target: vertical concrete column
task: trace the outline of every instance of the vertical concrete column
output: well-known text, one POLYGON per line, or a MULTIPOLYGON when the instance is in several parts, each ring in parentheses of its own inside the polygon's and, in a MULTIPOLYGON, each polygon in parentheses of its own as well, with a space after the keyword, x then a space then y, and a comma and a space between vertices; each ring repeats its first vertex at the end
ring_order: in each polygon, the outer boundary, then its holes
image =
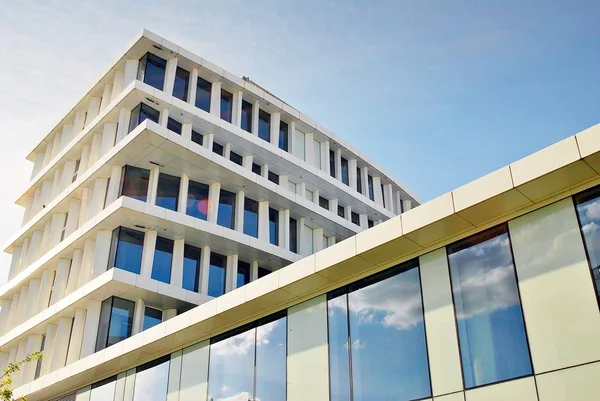
POLYGON ((264 164, 261 169, 261 176, 266 179, 268 179, 269 167, 269 165, 268 164, 264 164))
POLYGON ((188 145, 191 140, 193 127, 191 123, 183 123, 182 125, 182 129, 181 136, 184 142, 188 145))
POLYGON ((107 271, 112 237, 112 232, 109 230, 98 230, 96 237, 94 255, 92 270, 92 279, 93 279, 99 276, 103 273, 107 271))
POLYGON ((91 97, 88 106, 87 116, 85 124, 86 125, 90 124, 98 115, 99 114, 101 99, 98 97, 91 97))
POLYGON ((44 226, 44 231, 42 235, 42 238, 40 248, 37 253, 36 258, 37 259, 47 251, 49 250, 50 239, 50 235, 51 221, 48 221, 44 226))
POLYGON ((41 170, 43 167, 43 163, 45 154, 42 152, 38 152, 35 156, 34 166, 32 170, 31 178, 35 177, 41 170))
MULTIPOLYGON (((30 354, 35 351, 40 351, 42 340, 42 336, 38 334, 32 334, 27 337, 26 355, 30 354)), ((33 361, 23 365, 22 369, 23 373, 21 378, 23 384, 28 383, 34 380, 37 363, 33 361)))
POLYGON ((182 373, 182 367, 183 351, 179 350, 171 354, 169 368, 168 380, 167 389, 167 396, 166 401, 180 401, 180 396, 179 392, 180 388, 182 373))
POLYGON ((238 254, 227 255, 226 270, 226 285, 225 291, 228 292, 236 289, 237 285, 237 276, 239 256, 238 254))
POLYGON ((70 273, 68 278, 67 287, 65 293, 67 295, 75 291, 78 287, 79 280, 83 258, 83 250, 79 249, 75 249, 73 253, 73 257, 71 263, 70 273))
MULTIPOLYGON (((124 397, 125 393, 126 376, 126 372, 122 372, 117 375, 116 380, 115 387, 114 400, 112 401, 125 401, 124 397)), ((129 401, 131 400, 126 400, 129 401)))
POLYGON ((211 88, 210 112, 210 114, 220 118, 220 114, 221 88, 221 81, 217 82, 213 82, 211 88))
POLYGON ((25 321, 32 317, 38 313, 38 305, 41 282, 41 279, 36 279, 29 280, 29 286, 28 297, 26 305, 25 316, 25 321))
POLYGON ((36 215, 38 213, 39 213, 42 208, 42 191, 40 187, 36 188, 34 193, 32 206, 31 208, 30 219, 36 215))
POLYGON ((362 230, 364 230, 368 229, 368 215, 366 214, 360 214, 359 216, 360 226, 362 230))
POLYGON ((158 124, 164 127, 167 127, 168 123, 169 115, 169 109, 165 108, 160 111, 159 120, 158 124))
POLYGON ((61 171, 61 168, 56 168, 53 175, 51 194, 50 201, 53 201, 57 196, 60 192, 61 171))
POLYGON ((82 148, 82 150, 78 172, 78 178, 89 168, 90 164, 90 153, 91 149, 89 144, 85 144, 82 148))
POLYGON ((278 242, 279 246, 287 250, 290 250, 290 209, 279 210, 279 223, 278 221, 279 226, 278 235, 279 235, 278 242))
POLYGON ((52 158, 52 142, 48 142, 46 146, 44 154, 44 158, 43 165, 46 166, 52 158))
POLYGON ((296 135, 295 134, 296 129, 295 128, 296 122, 292 120, 292 121, 288 123, 288 152, 293 155, 296 155, 297 151, 296 135))
POLYGON ((100 111, 104 110, 111 101, 112 84, 105 84, 103 90, 103 94, 101 100, 100 107, 100 111))
POLYGON ((122 71, 116 71, 114 77, 113 82, 113 86, 111 96, 111 101, 115 99, 122 91, 124 86, 123 87, 124 79, 124 72, 122 71))
POLYGON ((57 213, 52 216, 51 224, 50 225, 49 240, 47 245, 49 250, 50 249, 60 243, 63 229, 65 225, 67 215, 63 213, 57 213))
POLYGON ((81 111, 76 111, 75 114, 73 128, 73 134, 74 138, 76 136, 82 131, 85 124, 85 112, 81 111))
MULTIPOLYGON (((6 352, 0 352, 0 371, 2 371, 3 372, 6 368, 7 367, 9 354, 6 352)), ((0 327, 0 333, 2 329, 0 327)))
POLYGON ((383 194, 381 184, 381 178, 378 176, 374 177, 373 178, 374 198, 375 203, 379 205, 383 206, 383 194))
POLYGON ((21 258, 22 251, 22 247, 14 247, 13 250, 11 258, 11 262, 9 270, 8 279, 9 281, 17 275, 19 271, 20 262, 21 258))
POLYGON ((305 198, 306 196, 306 183, 304 182, 300 182, 302 183, 296 184, 296 195, 297 195, 302 198, 305 198))
POLYGON ((69 202, 68 216, 67 218, 65 230, 65 238, 74 232, 78 228, 80 208, 81 208, 81 202, 76 199, 70 199, 69 202))
POLYGON ((85 241, 80 271, 77 288, 79 288, 89 282, 91 278, 93 262, 94 260, 95 240, 87 239, 85 241))
POLYGON ((118 166, 112 166, 111 171, 111 175, 109 180, 107 192, 106 197, 106 205, 109 205, 118 199, 120 192, 121 181, 122 167, 118 166))
POLYGON ((164 92, 168 95, 172 95, 173 92, 178 60, 176 57, 174 57, 167 60, 165 75, 164 92))
POLYGON ((86 309, 80 308, 75 309, 75 316, 73 320, 70 340, 68 348, 67 359, 66 364, 70 364, 80 359, 80 355, 82 347, 83 337, 85 325, 86 317, 86 309))
POLYGON ((61 179, 60 177, 59 193, 63 191, 70 186, 73 181, 73 176, 75 172, 76 161, 72 160, 67 160, 64 164, 61 179))
POLYGON ((119 118, 117 128, 117 132, 115 144, 121 141, 129 132, 129 127, 131 115, 131 111, 122 107, 119 112, 119 118))
POLYGON ((396 211, 394 210, 393 193, 392 184, 385 184, 383 187, 383 197, 386 209, 394 213, 396 211))
POLYGON ((368 198, 369 196, 368 174, 368 167, 364 166, 366 167, 361 168, 360 170, 362 186, 362 195, 363 195, 368 198))
MULTIPOLYGON (((1 308, 0 309, 0 336, 4 335, 8 330, 12 326, 9 326, 9 318, 11 306, 11 300, 5 299, 0 301, 1 308)), ((2 366, 0 366, 0 371, 3 371, 2 366)))
POLYGON ((61 138, 61 142, 60 146, 63 150, 73 137, 73 125, 71 124, 65 124, 62 129, 61 138))
POLYGON ((339 148, 335 150, 335 167, 336 169, 335 174, 335 178, 341 181, 342 178, 341 173, 341 166, 342 150, 339 148))
POLYGON ((65 366, 69 344, 70 333, 73 319, 65 316, 59 318, 54 343, 51 348, 53 349, 50 364, 50 370, 51 372, 65 366))
POLYGON ((242 161, 242 167, 249 170, 252 170, 253 159, 253 155, 246 155, 248 156, 243 156, 242 161))
POLYGON ((44 310, 49 306, 50 302, 51 293, 53 293, 53 286, 56 272, 51 269, 46 269, 42 274, 40 285, 40 290, 37 309, 40 312, 44 310))
POLYGON ((336 244, 336 239, 335 235, 331 235, 333 236, 327 237, 327 247, 329 247, 336 244))
POLYGON ((173 255, 172 267, 171 278, 171 284, 182 287, 183 283, 183 276, 184 254, 185 240, 182 238, 174 240, 173 255))
POLYGON ((214 182, 209 185, 209 196, 208 205, 207 220, 208 222, 216 224, 217 220, 218 209, 219 201, 221 186, 220 182, 214 182))
POLYGON ((160 172, 158 167, 154 167, 150 172, 147 198, 149 203, 153 205, 156 203, 156 199, 158 186, 158 183, 160 172))
POLYGON ((88 219, 95 217, 98 213, 102 211, 104 207, 104 203, 106 196, 108 184, 108 179, 106 178, 99 177, 94 180, 94 186, 90 203, 88 219))
POLYGON ((270 143, 274 145, 275 147, 279 147, 279 138, 281 118, 281 113, 273 113, 271 114, 270 123, 270 143))
POLYGON ((16 292, 12 297, 9 313, 7 331, 13 328, 13 326, 16 326, 17 322, 18 305, 19 303, 20 292, 16 292))
POLYGON ((42 208, 46 207, 52 200, 52 193, 53 181, 47 180, 45 180, 42 184, 42 208))
POLYGON ((131 84, 135 80, 137 79, 139 60, 135 59, 128 59, 126 61, 124 74, 123 81, 123 88, 124 88, 131 84))
POLYGON ((53 137, 52 148, 51 157, 53 158, 62 150, 61 146, 62 138, 62 132, 55 132, 53 137))
POLYGON ((244 218, 245 191, 238 191, 236 195, 235 211, 234 214, 235 220, 234 225, 234 229, 239 232, 243 232, 244 218))
POLYGON ((29 291, 29 285, 23 285, 20 290, 19 296, 19 300, 17 310, 15 323, 19 324, 25 321, 25 314, 26 310, 29 291))
POLYGON ((185 214, 187 209, 187 205, 189 185, 189 177, 186 173, 182 173, 180 181, 180 185, 178 199, 178 204, 177 211, 185 214))
POLYGON ((210 246, 206 245, 202 247, 201 254, 200 279, 200 284, 198 288, 200 288, 200 293, 206 295, 208 294, 208 283, 210 263, 210 255, 211 251, 210 246))
POLYGON ((134 316, 132 326, 132 335, 138 334, 143 331, 143 324, 145 309, 145 303, 143 299, 138 299, 135 303, 134 312, 134 316))
POLYGON ((404 212, 408 211, 412 209, 412 201, 409 199, 402 201, 402 208, 403 212, 404 212))
POLYGON ((259 202, 258 213, 258 239, 269 243, 269 200, 264 200, 259 202))
POLYGON ((135 385, 135 376, 136 370, 134 367, 133 369, 129 369, 126 373, 125 386, 123 400, 126 401, 133 401, 135 385))
POLYGON ((223 157, 228 160, 229 160, 231 152, 231 143, 226 143, 223 148, 223 157))
POLYGON ((212 151, 214 140, 214 134, 210 133, 212 134, 207 134, 203 136, 203 141, 202 146, 212 151))
POLYGON ((25 211, 24 209, 23 217, 21 221, 21 227, 25 225, 30 219, 31 213, 32 213, 33 199, 32 197, 29 197, 26 202, 25 211))
POLYGON ((156 245, 157 235, 157 230, 150 230, 145 233, 142 253, 141 268, 141 276, 149 278, 151 277, 154 254, 156 245))
POLYGON ((241 123, 242 101, 242 97, 243 92, 242 91, 238 91, 234 93, 233 93, 232 116, 232 124, 237 127, 241 127, 241 123))
POLYGON ((88 168, 92 166, 98 161, 101 156, 102 139, 102 135, 98 133, 93 133, 92 138, 92 143, 90 149, 90 156, 88 164, 88 168))
POLYGON ((198 69, 194 68, 190 73, 189 88, 187 96, 187 102, 193 105, 195 105, 196 94, 197 92, 198 73, 198 69))
POLYGON ((347 205, 344 209, 345 218, 350 221, 351 221, 352 217, 352 207, 349 205, 347 205))
POLYGON ((114 145, 116 140, 117 130, 117 123, 105 123, 103 127, 102 139, 101 140, 100 155, 105 155, 114 145))
POLYGON ((329 141, 325 141, 320 144, 321 156, 321 170, 327 173, 328 174, 330 174, 329 152, 330 150, 330 142, 329 141))
MULTIPOLYGON (((27 353, 27 340, 21 340, 18 344, 16 356, 16 362, 21 361, 26 357, 27 353)), ((12 376, 14 389, 15 388, 19 387, 23 384, 22 380, 23 370, 15 372, 12 376)))
MULTIPOLYGON (((306 238, 308 236, 307 229, 304 218, 298 218, 297 221, 298 233, 297 231, 298 239, 298 253, 303 256, 307 256, 312 254, 312 242, 307 245, 306 238)), ((311 241, 312 241, 312 237, 312 233, 310 233, 311 241)))
POLYGON ((321 228, 316 228, 318 229, 313 229, 313 245, 314 253, 315 253, 325 248, 323 246, 324 244, 324 230, 321 228))
POLYGON ((9 350, 8 364, 9 363, 13 363, 17 361, 18 344, 17 346, 11 347, 9 350))
POLYGON ((258 136, 259 118, 260 104, 257 100, 253 103, 252 114, 252 121, 251 132, 252 134, 258 136))
POLYGON ((101 301, 90 299, 87 302, 87 309, 83 331, 83 337, 81 347, 80 358, 84 358, 94 353, 95 351, 96 340, 100 317, 101 307, 101 301))
POLYGON ((335 216, 337 216, 338 203, 338 199, 330 199, 329 202, 329 211, 335 216))
POLYGON ((250 271, 250 280, 253 281, 257 280, 258 278, 258 270, 259 266, 258 261, 253 261, 251 262, 250 271))
POLYGON ((348 162, 348 170, 349 182, 350 186, 353 190, 357 191, 357 178, 358 180, 357 171, 357 160, 355 159, 350 159, 348 162))
POLYGON ((288 185, 289 182, 288 175, 280 175, 279 178, 279 185, 284 188, 287 189, 289 188, 288 185))
POLYGON ((55 324, 50 323, 46 325, 45 332, 46 337, 45 342, 44 357, 42 361, 40 376, 42 376, 50 372, 50 368, 52 360, 53 350, 54 344, 56 340, 56 337, 58 326, 55 324))
POLYGON ((30 242, 29 247, 26 263, 23 267, 28 267, 37 259, 38 255, 41 250, 43 231, 34 231, 30 242))

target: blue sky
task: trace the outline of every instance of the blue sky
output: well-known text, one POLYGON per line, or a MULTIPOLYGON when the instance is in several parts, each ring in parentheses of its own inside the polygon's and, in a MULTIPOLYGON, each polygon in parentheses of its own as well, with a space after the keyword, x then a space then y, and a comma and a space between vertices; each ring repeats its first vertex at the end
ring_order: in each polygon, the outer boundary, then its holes
MULTIPOLYGON (((0 241, 5 242, 20 225, 22 209, 12 203, 26 187, 32 166, 22 159, 91 86, 138 32, 145 26, 239 76, 246 75, 372 156, 424 202, 600 121, 600 3, 596 0, 552 1, 341 1, 320 0, 286 1, 208 1, 82 2, 76 1, 40 2, 0 0, 0 33, 3 39, 0 43, 0 145, 3 186, 0 193, 0 241)), ((0 283, 7 268, 9 257, 0 257, 0 283)))

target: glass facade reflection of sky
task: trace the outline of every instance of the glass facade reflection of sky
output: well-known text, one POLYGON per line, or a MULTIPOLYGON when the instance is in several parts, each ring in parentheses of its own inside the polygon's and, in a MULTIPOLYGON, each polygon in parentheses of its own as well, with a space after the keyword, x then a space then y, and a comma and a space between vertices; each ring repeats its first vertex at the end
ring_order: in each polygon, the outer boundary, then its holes
POLYGON ((274 321, 258 326, 256 330, 256 383, 255 396, 254 400, 267 401, 282 401, 286 400, 286 367, 287 319, 284 317, 274 321))
POLYGON ((225 90, 221 90, 220 114, 221 119, 231 123, 232 119, 232 111, 233 95, 225 90))
POLYGON ((183 277, 183 281, 182 285, 184 289, 191 291, 198 292, 198 286, 200 266, 201 256, 201 251, 200 249, 186 244, 184 248, 183 277))
POLYGON ((213 297, 217 297, 225 293, 226 273, 226 257, 215 253, 211 251, 209 268, 208 291, 208 295, 213 297))
POLYGON ((200 77, 198 77, 197 85, 195 102, 195 106, 207 112, 210 112, 211 93, 212 85, 209 81, 207 81, 200 77))
POLYGON ((328 325, 330 388, 330 401, 351 401, 350 388, 350 360, 348 346, 349 341, 348 322, 347 294, 345 293, 328 300, 328 325))
POLYGON ((189 181, 187 205, 186 208, 186 214, 203 220, 207 219, 208 206, 209 202, 209 187, 208 185, 192 181, 189 181))
POLYGON ((504 225, 472 237, 448 247, 448 254, 462 363, 465 386, 469 388, 529 375, 533 372, 531 363, 508 234, 504 225))
POLYGON ((182 67, 177 67, 176 72, 173 91, 173 96, 178 98, 184 101, 187 101, 187 97, 189 82, 190 73, 186 70, 181 68, 182 67))
POLYGON ((134 390, 133 401, 166 401, 167 397, 168 380, 170 360, 170 356, 167 356, 136 368, 136 372, 134 390))
POLYGON ((259 111, 258 136, 262 139, 270 143, 270 114, 262 110, 259 111))
POLYGON ((163 59, 151 53, 147 53, 140 61, 138 69, 138 79, 151 86, 160 90, 163 90, 166 67, 166 60, 163 59))
POLYGON ((145 307, 144 314, 142 329, 146 330, 161 323, 162 321, 162 311, 160 310, 148 307, 145 307))
POLYGON ((144 237, 144 233, 121 227, 115 231, 113 235, 116 236, 116 245, 113 241, 113 246, 116 246, 113 266, 136 274, 140 274, 144 237))
POLYGON ((175 211, 177 210, 179 193, 180 187, 180 178, 162 173, 159 174, 156 198, 156 205, 162 207, 175 211))
POLYGON ((91 388, 89 401, 110 401, 114 399, 116 386, 116 379, 117 378, 113 377, 91 385, 91 388))
POLYGON ((242 101, 241 110, 241 128, 247 132, 251 132, 252 126, 252 104, 244 100, 242 101))
POLYGON ((174 243, 172 240, 160 237, 157 237, 153 261, 151 278, 166 283, 170 283, 172 261, 173 257, 173 249, 174 243))
POLYGON ((241 287, 250 282, 250 264, 246 262, 240 261, 238 261, 237 275, 236 280, 236 288, 237 288, 241 287))
POLYGON ((253 200, 249 198, 244 198, 244 214, 243 229, 243 233, 254 237, 258 237, 258 202, 253 200))
POLYGON ((117 343, 131 336, 135 302, 115 297, 110 297, 102 302, 96 342, 96 352, 117 343))
POLYGON ((147 201, 148 188, 150 172, 149 170, 127 165, 124 167, 123 174, 123 178, 121 191, 121 195, 130 197, 142 201, 147 201))
POLYGON ((584 242, 587 252, 589 263, 595 283, 598 298, 600 301, 600 190, 596 188, 591 191, 584 193, 576 198, 577 210, 584 242))
POLYGON ((221 190, 220 193, 218 210, 217 219, 217 224, 227 228, 234 229, 235 202, 236 194, 225 190, 221 190))

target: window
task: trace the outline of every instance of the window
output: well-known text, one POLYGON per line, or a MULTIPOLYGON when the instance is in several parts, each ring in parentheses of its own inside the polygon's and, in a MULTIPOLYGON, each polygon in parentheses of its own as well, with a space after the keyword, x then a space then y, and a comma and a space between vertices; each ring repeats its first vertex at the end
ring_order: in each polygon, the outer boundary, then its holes
POLYGON ((201 146, 203 145, 203 135, 193 130, 192 129, 191 141, 201 146))
POLYGON ((374 190, 373 177, 369 175, 368 176, 368 195, 370 200, 374 201, 375 197, 374 196, 374 190))
POLYGON ((182 287, 187 290, 197 292, 199 291, 199 278, 201 263, 201 249, 186 244, 184 247, 183 278, 182 287))
POLYGON ((600 224, 600 213, 596 212, 600 209, 600 187, 596 187, 592 189, 576 196, 575 201, 577 209, 577 214, 583 237, 588 260, 596 290, 597 297, 600 303, 600 231, 597 229, 600 224))
POLYGON ((110 297, 102 302, 96 345, 96 352, 115 344, 131 336, 135 303, 131 301, 116 297, 110 297))
POLYGON ((187 96, 189 83, 189 79, 190 73, 182 68, 177 67, 176 72, 173 91, 173 96, 178 98, 184 101, 187 101, 187 96))
POLYGON ((241 261, 238 261, 237 277, 236 284, 236 288, 242 287, 250 282, 250 268, 251 268, 249 263, 241 261))
POLYGON ((72 178, 72 182, 75 182, 77 178, 80 166, 81 159, 77 159, 75 163, 75 167, 74 172, 72 178))
POLYGON ((381 186, 382 202, 385 209, 386 206, 386 201, 384 186, 382 182, 381 186))
POLYGON ((330 373, 330 392, 332 401, 367 400, 417 400, 431 397, 431 391, 420 282, 419 268, 414 260, 352 284, 348 288, 328 294, 328 322, 330 373))
POLYGON ((210 112, 211 95, 212 85, 209 81, 207 81, 200 77, 198 77, 196 92, 195 105, 196 107, 201 109, 207 112, 210 112))
POLYGON ((343 206, 339 205, 337 207, 337 213, 339 217, 345 218, 345 208, 343 206))
POLYGON ((209 199, 209 185, 204 184, 196 182, 190 180, 188 188, 188 194, 186 210, 186 214, 203 220, 207 220, 207 215, 209 199))
POLYGON ((230 160, 234 163, 240 165, 241 167, 243 163, 243 159, 242 156, 232 151, 230 151, 230 160))
POLYGON ((370 219, 368 219, 368 228, 370 228, 374 227, 374 221, 370 219))
POLYGON ((360 218, 359 214, 355 212, 351 212, 351 222, 356 225, 360 225, 360 218))
POLYGON ((344 184, 349 185, 349 171, 348 160, 342 157, 341 160, 341 179, 344 184))
POLYGON ((64 221, 63 226, 61 232, 60 241, 61 243, 64 239, 66 235, 66 231, 69 215, 69 214, 70 213, 66 212, 64 217, 64 221))
POLYGON ((274 245, 278 245, 279 225, 279 211, 273 208, 269 208, 269 239, 270 243, 274 245))
POLYGON ((144 239, 145 233, 122 227, 120 227, 113 231, 113 239, 112 243, 110 268, 114 267, 131 272, 136 274, 140 274, 144 239))
POLYGON ((259 203, 249 198, 244 198, 244 224, 243 229, 243 233, 254 237, 258 237, 258 215, 259 203))
MULTIPOLYGON (((41 373, 42 363, 42 359, 38 359, 36 362, 36 367, 34 375, 34 379, 36 379, 40 377, 41 373)), ((43 352, 45 349, 46 338, 46 334, 42 334, 41 339, 41 343, 39 351, 43 354, 43 352)))
POLYGON ((213 141, 213 145, 212 150, 214 153, 219 155, 222 156, 224 155, 224 149, 223 145, 220 144, 215 141, 213 141))
POLYGON ((145 307, 144 312, 143 325, 142 330, 146 330, 161 323, 162 319, 163 312, 157 309, 149 307, 145 307))
POLYGON ((290 218, 289 225, 289 231, 290 243, 289 247, 291 252, 298 253, 298 247, 297 226, 297 220, 293 218, 290 218))
POLYGON ((89 401, 110 401, 114 400, 116 387, 116 377, 112 377, 96 383, 91 386, 89 401))
POLYGON ((220 193, 218 210, 217 219, 217 224, 227 228, 234 229, 235 206, 235 202, 236 194, 225 190, 221 190, 220 193))
POLYGON ((289 133, 288 124, 282 121, 280 122, 279 137, 279 148, 287 152, 288 152, 289 140, 289 133))
POLYGON ((163 90, 167 61, 151 53, 147 53, 140 60, 138 67, 138 79, 151 86, 160 90, 163 90))
POLYGON ((261 267, 258 267, 258 278, 261 278, 271 273, 272 271, 269 270, 261 267))
POLYGON ((144 103, 140 103, 137 107, 132 110, 131 113, 128 132, 132 131, 140 124, 147 119, 148 119, 158 124, 160 115, 159 111, 149 106, 144 103))
POLYGON ((269 171, 268 174, 268 180, 276 184, 279 184, 279 175, 271 171, 269 171))
POLYGON ((208 291, 208 295, 213 297, 217 297, 225 293, 226 273, 226 257, 211 251, 209 269, 208 291))
POLYGON ((360 168, 357 167, 356 171, 357 181, 357 192, 361 193, 362 195, 362 179, 361 172, 360 168))
POLYGON ((134 388, 133 401, 166 401, 167 397, 167 393, 170 362, 170 356, 168 355, 156 360, 140 366, 136 368, 135 383, 134 388))
POLYGON ((252 104, 244 100, 242 101, 241 110, 241 128, 247 132, 251 132, 252 128, 252 104))
POLYGON ((152 268, 151 278, 166 283, 170 283, 174 241, 172 240, 161 237, 157 237, 152 268))
POLYGON ((180 135, 181 135, 182 131, 182 124, 179 122, 169 117, 167 123, 167 129, 180 135))
POLYGON ((448 257, 456 320, 465 388, 470 388, 525 376, 532 374, 532 368, 510 244, 506 225, 502 225, 448 246, 448 257))
POLYGON ((225 90, 221 90, 220 115, 221 119, 231 123, 232 119, 232 111, 233 95, 225 90))
POLYGON ((286 366, 287 320, 285 316, 277 315, 247 326, 213 339, 210 344, 208 395, 208 400, 286 400, 286 366))
POLYGON ((149 170, 127 165, 124 168, 123 179, 121 191, 121 195, 130 197, 142 201, 147 201, 150 172, 149 170))
POLYGON ((258 137, 270 143, 270 114, 260 109, 259 114, 258 137))
POLYGON ((252 172, 253 172, 258 175, 261 175, 261 166, 259 164, 255 163, 253 163, 252 166, 252 172))
POLYGON ((159 176, 157 188, 156 205, 170 210, 177 211, 180 186, 180 178, 162 173, 160 173, 159 176))
POLYGON ((327 210, 329 210, 329 200, 321 196, 319 196, 319 206, 327 210))
POLYGON ((335 173, 336 170, 335 153, 333 150, 329 150, 329 158, 330 172, 330 176, 335 178, 336 174, 335 173))

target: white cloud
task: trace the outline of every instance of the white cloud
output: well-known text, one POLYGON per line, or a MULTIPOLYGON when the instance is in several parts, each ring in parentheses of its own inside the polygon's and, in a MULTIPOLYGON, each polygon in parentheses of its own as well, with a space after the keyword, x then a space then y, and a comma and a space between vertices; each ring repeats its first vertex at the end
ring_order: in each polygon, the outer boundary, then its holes
MULTIPOLYGON (((359 339, 357 339, 352 342, 352 349, 355 350, 359 350, 365 348, 365 344, 359 339)), ((348 342, 347 342, 344 344, 344 348, 347 349, 348 349, 348 342)))
POLYGON ((215 344, 211 345, 211 351, 217 355, 224 356, 247 355, 250 351, 254 349, 255 340, 258 347, 270 344, 270 336, 273 331, 280 322, 278 320, 273 322, 259 326, 256 330, 256 338, 255 335, 255 330, 253 329, 224 340, 215 344))
POLYGON ((234 395, 222 398, 220 397, 215 397, 214 395, 210 395, 209 397, 209 401, 260 401, 259 397, 253 399, 251 394, 249 392, 245 391, 234 395))

